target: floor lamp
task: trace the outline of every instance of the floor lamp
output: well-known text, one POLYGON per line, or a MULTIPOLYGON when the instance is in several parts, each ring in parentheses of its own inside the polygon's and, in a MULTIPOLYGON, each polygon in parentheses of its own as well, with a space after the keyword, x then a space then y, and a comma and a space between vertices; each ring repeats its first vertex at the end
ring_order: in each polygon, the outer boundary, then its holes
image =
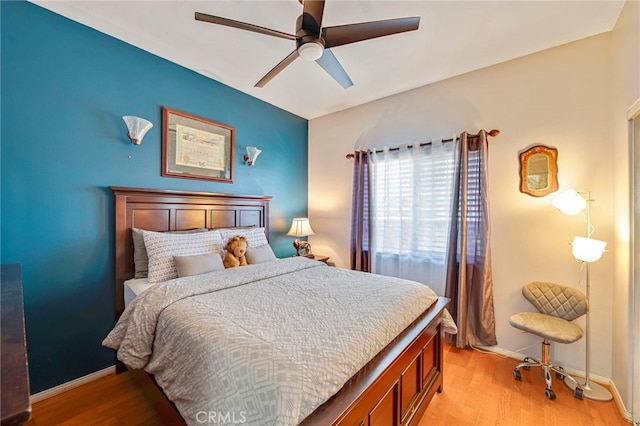
MULTIPOLYGON (((580 262, 584 263, 586 272, 586 298, 590 303, 590 277, 589 264, 600 259, 605 250, 606 242, 601 241, 590 238, 593 232, 590 216, 590 204, 592 200, 589 192, 579 193, 574 190, 569 190, 564 192, 554 199, 552 204, 562 212, 569 215, 575 215, 581 212, 586 208, 587 238, 575 236, 572 245, 572 252, 575 258, 580 262), (586 193, 586 199, 581 195, 586 193)), ((612 399, 612 395, 607 389, 600 385, 590 381, 590 342, 589 321, 591 306, 589 305, 586 316, 586 325, 585 329, 586 339, 586 361, 585 378, 584 383, 578 383, 583 390, 583 396, 590 399, 601 401, 608 401, 612 399)), ((575 382, 569 380, 565 380, 565 384, 573 390, 577 387, 575 382)))

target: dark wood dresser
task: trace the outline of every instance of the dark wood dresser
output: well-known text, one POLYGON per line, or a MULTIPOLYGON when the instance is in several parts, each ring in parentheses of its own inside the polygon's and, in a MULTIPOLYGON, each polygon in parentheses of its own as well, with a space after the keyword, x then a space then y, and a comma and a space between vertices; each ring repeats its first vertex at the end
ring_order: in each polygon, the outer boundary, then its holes
POLYGON ((1 265, 0 279, 1 297, 0 311, 1 315, 1 368, 0 375, 1 384, 0 395, 1 425, 21 425, 29 419, 31 412, 25 333, 23 296, 22 287, 21 269, 19 264, 1 265))

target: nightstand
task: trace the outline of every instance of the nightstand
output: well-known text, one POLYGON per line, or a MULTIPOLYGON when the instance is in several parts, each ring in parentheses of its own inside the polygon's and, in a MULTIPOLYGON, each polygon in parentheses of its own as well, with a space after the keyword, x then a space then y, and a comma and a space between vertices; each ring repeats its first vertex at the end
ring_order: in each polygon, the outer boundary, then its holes
MULTIPOLYGON (((328 265, 328 262, 330 258, 329 256, 319 255, 314 255, 312 256, 314 257, 301 255, 301 257, 305 257, 318 261, 322 262, 328 265)), ((295 257, 297 256, 293 256, 291 257, 295 257)))
POLYGON ((328 264, 328 262, 330 258, 329 256, 318 255, 314 255, 314 260, 316 260, 322 262, 326 264, 328 264))

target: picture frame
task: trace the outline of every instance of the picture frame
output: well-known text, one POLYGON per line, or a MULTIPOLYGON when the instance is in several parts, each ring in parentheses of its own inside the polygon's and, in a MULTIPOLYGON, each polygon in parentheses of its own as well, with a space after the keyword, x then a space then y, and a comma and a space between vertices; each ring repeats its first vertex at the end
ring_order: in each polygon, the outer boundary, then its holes
POLYGON ((169 108, 165 106, 162 112, 162 176, 233 183, 233 178, 234 139, 235 131, 234 127, 188 113, 169 108))

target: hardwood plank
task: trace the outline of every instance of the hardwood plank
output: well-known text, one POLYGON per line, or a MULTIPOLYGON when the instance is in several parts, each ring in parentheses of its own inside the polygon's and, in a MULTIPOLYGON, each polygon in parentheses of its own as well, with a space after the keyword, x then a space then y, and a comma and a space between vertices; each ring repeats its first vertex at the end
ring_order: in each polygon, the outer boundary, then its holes
POLYGON ((586 399, 580 400, 575 398, 571 390, 553 376, 554 382, 553 388, 557 396, 557 400, 551 401, 544 396, 545 383, 542 368, 533 368, 528 371, 522 371, 522 381, 514 380, 512 372, 518 361, 500 355, 465 349, 458 349, 447 343, 444 347, 444 392, 436 395, 418 424, 418 426, 511 425, 579 425, 583 426, 618 425, 630 426, 629 422, 624 419, 614 401, 603 402, 586 399))
POLYGON ((173 407, 164 397, 146 374, 141 371, 130 371, 117 375, 110 375, 73 389, 34 404, 32 418, 24 425, 31 426, 70 425, 178 425, 185 424, 173 407))
MULTIPOLYGON (((460 350, 449 344, 444 344, 444 393, 437 393, 417 426, 442 426, 488 425, 521 426, 534 425, 629 426, 613 401, 605 402, 574 399, 572 391, 558 380, 553 386, 558 398, 552 402, 544 396, 544 378, 540 368, 523 371, 522 381, 513 380, 512 372, 517 360, 466 349, 460 350)), ((165 399, 146 374, 140 371, 130 371, 117 375, 110 375, 34 404, 32 418, 26 426, 74 425, 177 425, 184 424, 171 404, 165 399)))

